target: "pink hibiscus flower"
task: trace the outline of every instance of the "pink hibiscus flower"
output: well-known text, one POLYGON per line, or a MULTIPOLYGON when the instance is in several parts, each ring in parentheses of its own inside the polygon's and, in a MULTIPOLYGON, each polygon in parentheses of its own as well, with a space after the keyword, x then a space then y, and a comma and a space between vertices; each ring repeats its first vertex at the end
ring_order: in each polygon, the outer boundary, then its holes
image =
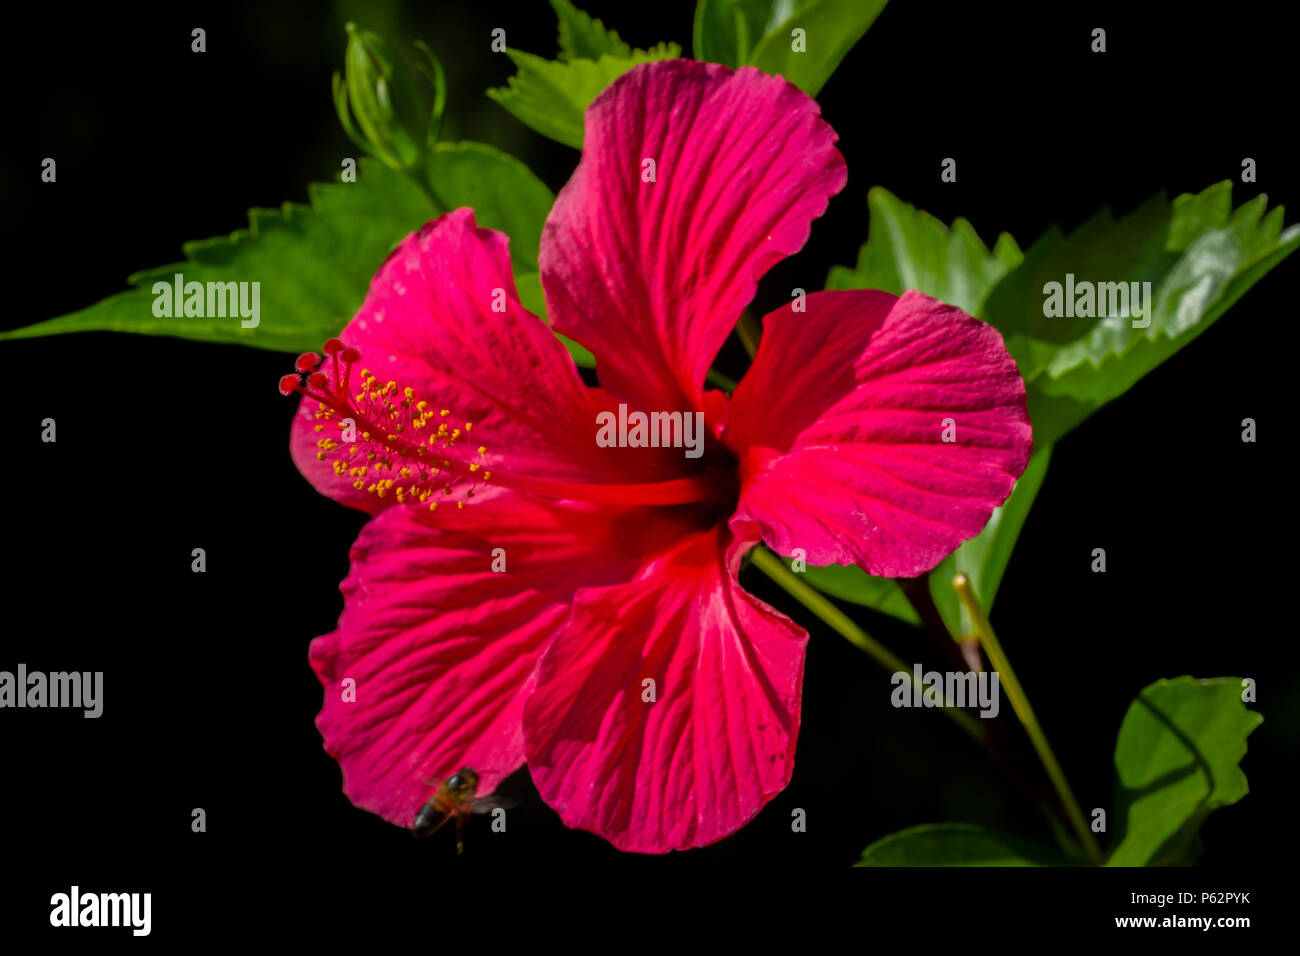
POLYGON ((326 690, 318 724, 354 804, 408 827, 436 781, 467 765, 478 770, 483 794, 526 762, 541 796, 569 826, 596 832, 623 850, 657 853, 714 843, 744 825, 791 780, 807 632, 738 586, 741 557, 760 540, 784 556, 800 548, 812 564, 857 564, 879 576, 922 574, 982 527, 1026 465, 1031 443, 1023 383, 996 330, 921 293, 823 292, 767 315, 756 360, 732 396, 703 388, 705 373, 765 271, 798 249, 847 176, 834 134, 811 99, 787 82, 755 71, 680 60, 641 65, 617 81, 588 108, 582 161, 555 203, 542 236, 539 266, 552 325, 594 352, 601 387, 588 387, 552 331, 517 300, 504 234, 476 226, 470 209, 452 211, 403 241, 376 275, 367 299, 315 373, 316 355, 304 356, 281 388, 305 394, 292 428, 293 459, 320 492, 374 515, 353 546, 338 629, 313 641, 310 661, 326 690), (696 458, 680 447, 601 447, 598 423, 621 404, 631 411, 700 413, 706 429, 696 458), (943 441, 945 418, 956 421, 956 441, 943 441))

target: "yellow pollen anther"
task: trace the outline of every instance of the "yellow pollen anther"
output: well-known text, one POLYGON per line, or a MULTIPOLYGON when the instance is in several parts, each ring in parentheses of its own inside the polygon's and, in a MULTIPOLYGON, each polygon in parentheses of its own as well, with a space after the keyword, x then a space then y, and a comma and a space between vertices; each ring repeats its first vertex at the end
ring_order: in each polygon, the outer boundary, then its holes
MULTIPOLYGON (((462 456, 451 446, 473 429, 473 422, 463 420, 461 428, 451 426, 452 409, 439 409, 437 417, 427 401, 417 401, 416 389, 390 381, 382 384, 369 369, 361 371, 361 385, 354 395, 341 390, 341 380, 328 385, 328 402, 318 400, 315 426, 318 461, 328 461, 335 476, 346 478, 358 493, 373 494, 387 503, 390 496, 401 506, 418 502, 437 508, 435 499, 444 494, 461 509, 473 496, 473 486, 460 496, 453 493, 468 477, 470 485, 491 477, 484 469, 487 445, 477 446, 477 456, 469 448, 462 456), (426 442, 407 433, 426 428, 432 433, 426 442), (353 427, 341 432, 340 419, 351 416, 353 427), (429 450, 441 446, 444 454, 457 456, 444 458, 429 450), (394 478, 383 477, 390 470, 394 478)), ((308 388, 326 388, 317 384, 308 388)))

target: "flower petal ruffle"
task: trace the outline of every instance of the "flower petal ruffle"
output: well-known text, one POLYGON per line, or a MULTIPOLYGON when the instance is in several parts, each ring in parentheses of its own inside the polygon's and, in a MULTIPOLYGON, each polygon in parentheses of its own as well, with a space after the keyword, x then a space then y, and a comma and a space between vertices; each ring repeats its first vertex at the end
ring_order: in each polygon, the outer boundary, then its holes
POLYGON ((569 826, 596 832, 624 851, 659 853, 713 843, 740 828, 789 782, 798 729, 806 631, 742 590, 734 577, 748 543, 735 540, 724 526, 695 532, 639 579, 626 584, 582 589, 578 594, 570 624, 544 654, 524 717, 528 766, 540 793, 569 826))
POLYGON ((716 353, 755 292, 757 281, 772 265, 803 247, 812 223, 847 180, 843 158, 833 145, 837 138, 812 99, 785 80, 746 67, 738 71, 716 64, 672 59, 638 66, 613 83, 587 109, 582 161, 550 212, 541 240, 540 267, 552 324, 594 352, 602 386, 635 407, 663 411, 699 409, 702 380, 716 353))
POLYGON ((875 576, 914 576, 932 568, 963 541, 977 535, 1009 493, 1027 463, 1032 446, 1024 383, 997 330, 959 310, 913 290, 898 298, 883 292, 822 292, 808 296, 804 314, 785 307, 767 315, 756 360, 733 395, 725 440, 741 460, 741 495, 732 527, 754 522, 773 549, 788 556, 801 547, 809 564, 857 564, 875 576))
POLYGON ((365 525, 351 551, 352 568, 341 587, 346 603, 336 630, 312 641, 310 661, 325 689, 324 704, 317 721, 326 749, 342 767, 345 793, 355 804, 406 827, 440 780, 467 764, 479 771, 484 794, 524 762, 522 711, 540 654, 566 625, 575 590, 581 585, 629 580, 678 531, 669 523, 653 523, 643 510, 542 502, 510 493, 459 509, 441 509, 432 515, 414 505, 388 509, 365 525), (344 680, 354 680, 355 700, 345 700, 344 680))

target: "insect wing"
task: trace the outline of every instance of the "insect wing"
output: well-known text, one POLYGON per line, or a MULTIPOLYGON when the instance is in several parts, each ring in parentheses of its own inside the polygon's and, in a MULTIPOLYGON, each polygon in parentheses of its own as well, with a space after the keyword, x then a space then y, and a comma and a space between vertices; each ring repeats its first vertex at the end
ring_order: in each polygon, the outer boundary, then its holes
POLYGON ((497 809, 509 809, 519 806, 519 801, 496 793, 480 797, 472 801, 469 812, 476 815, 488 814, 497 809))

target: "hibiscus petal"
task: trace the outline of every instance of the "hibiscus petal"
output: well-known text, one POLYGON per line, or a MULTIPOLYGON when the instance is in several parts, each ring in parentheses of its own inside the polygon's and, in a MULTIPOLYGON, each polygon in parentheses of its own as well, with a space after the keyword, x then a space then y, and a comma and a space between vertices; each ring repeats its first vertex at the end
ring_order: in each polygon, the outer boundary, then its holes
POLYGON ((699 409, 701 382, 723 341, 754 294, 757 280, 775 263, 803 247, 811 225, 847 180, 843 158, 833 145, 837 138, 812 99, 784 80, 747 67, 736 72, 719 65, 675 59, 638 66, 613 83, 587 110, 582 161, 548 217, 541 241, 540 265, 550 319, 556 328, 594 352, 602 386, 643 409, 699 409), (643 182, 648 158, 654 160, 654 182, 643 182))
POLYGON ((413 505, 388 509, 365 526, 351 551, 352 569, 341 586, 346 602, 336 630, 312 642, 311 663, 326 690, 317 723, 328 751, 342 766, 345 792, 354 803, 406 827, 439 781, 467 764, 480 773, 483 794, 523 763, 522 709, 539 655, 566 623, 577 586, 631 579, 645 556, 663 548, 676 530, 672 522, 651 522, 643 510, 547 503, 512 494, 458 509, 441 509, 433 515, 413 505), (355 701, 344 700, 343 680, 355 680, 355 701), (505 572, 492 570, 496 558, 505 558, 505 572))
MULTIPOLYGON (((382 381, 394 381, 434 407, 450 409, 453 426, 473 422, 474 443, 487 446, 486 470, 541 478, 603 482, 623 480, 647 481, 680 473, 682 457, 655 449, 636 456, 602 454, 595 444, 597 411, 617 406, 602 391, 583 384, 569 354, 544 323, 518 302, 504 233, 475 226, 472 210, 464 207, 437 219, 403 241, 376 274, 363 306, 339 336, 345 344, 361 349, 361 363, 382 381)), ((353 477, 333 473, 332 460, 317 459, 316 402, 304 397, 292 426, 291 453, 300 470, 321 492, 345 504, 375 512, 394 502, 392 495, 383 500, 352 488, 353 477)))
POLYGON ((580 590, 569 625, 544 654, 524 717, 529 769, 540 793, 569 826, 596 832, 622 850, 655 853, 711 844, 740 828, 789 782, 798 730, 806 632, 740 588, 735 577, 742 554, 752 541, 737 542, 723 526, 686 536, 674 552, 633 583, 580 590), (645 702, 646 679, 654 679, 655 702, 645 702))
POLYGON ((978 534, 1024 470, 1032 448, 1024 383, 997 330, 961 311, 911 290, 900 298, 880 292, 823 292, 808 296, 804 314, 787 307, 767 315, 756 360, 732 397, 726 441, 741 460, 742 492, 733 523, 755 522, 772 548, 787 556, 802 547, 810 564, 857 564, 876 576, 913 576, 931 569, 963 541, 978 534))

